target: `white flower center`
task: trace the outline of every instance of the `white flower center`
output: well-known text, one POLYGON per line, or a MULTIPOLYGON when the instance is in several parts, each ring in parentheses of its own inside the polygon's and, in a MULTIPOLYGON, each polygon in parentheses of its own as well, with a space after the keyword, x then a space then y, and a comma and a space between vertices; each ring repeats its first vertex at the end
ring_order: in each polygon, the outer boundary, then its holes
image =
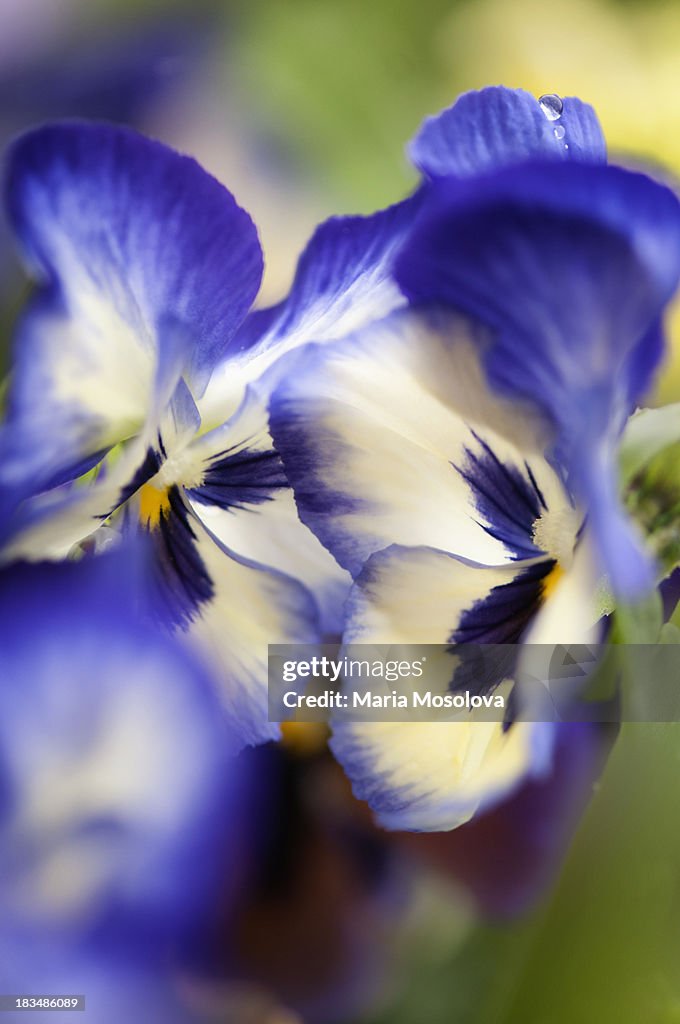
POLYGON ((568 568, 572 561, 578 532, 581 522, 581 517, 577 510, 570 505, 566 505, 559 508, 547 511, 533 523, 533 540, 536 546, 558 562, 564 569, 568 568))
POLYGON ((205 465, 192 448, 190 444, 182 449, 171 454, 161 467, 152 482, 154 486, 160 489, 168 488, 175 484, 188 488, 198 487, 203 481, 205 469, 205 465))

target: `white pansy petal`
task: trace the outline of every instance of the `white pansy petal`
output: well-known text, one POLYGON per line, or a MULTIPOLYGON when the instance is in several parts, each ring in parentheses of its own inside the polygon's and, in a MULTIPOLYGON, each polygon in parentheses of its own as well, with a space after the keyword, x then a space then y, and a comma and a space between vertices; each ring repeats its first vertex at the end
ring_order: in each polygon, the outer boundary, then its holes
POLYGON ((572 561, 555 583, 548 598, 543 604, 526 637, 526 643, 535 645, 574 644, 598 643, 601 637, 600 620, 611 611, 611 597, 607 595, 605 580, 597 573, 597 564, 590 536, 586 532, 579 542, 572 561))
POLYGON ((274 450, 268 428, 266 404, 254 388, 249 388, 239 410, 223 426, 196 439, 186 450, 181 467, 183 474, 175 479, 186 486, 195 512, 204 523, 232 552, 296 578, 308 587, 320 607, 323 631, 330 634, 342 632, 343 607, 351 579, 308 528, 299 519, 293 496, 278 455, 274 450))
POLYGON ((448 315, 402 311, 333 346, 309 346, 286 363, 285 377, 272 394, 270 422, 275 445, 282 457, 303 519, 344 566, 356 575, 370 554, 393 543, 439 547, 481 563, 494 564, 513 558, 530 558, 540 553, 533 542, 532 525, 547 508, 569 504, 564 489, 541 453, 542 424, 489 392, 477 358, 478 340, 468 322, 448 315))
POLYGON ((491 807, 510 794, 527 778, 544 774, 549 769, 554 727, 547 723, 518 723, 505 732, 499 722, 367 722, 362 724, 343 722, 335 731, 330 746, 352 782, 355 796, 368 802, 380 823, 388 829, 414 831, 448 831, 468 821, 477 811, 491 807))
POLYGON ((157 492, 155 509, 150 506, 144 516, 145 495, 140 492, 139 503, 154 545, 154 604, 161 608, 165 619, 185 631, 189 640, 220 682, 224 703, 243 743, 262 742, 278 736, 279 725, 268 721, 267 688, 269 643, 311 643, 319 639, 317 607, 306 589, 294 579, 258 563, 242 558, 224 546, 196 515, 177 486, 165 493, 157 492))
POLYGON ((82 483, 72 482, 25 500, 5 524, 7 538, 0 550, 0 563, 7 563, 17 559, 35 560, 65 558, 75 545, 82 542, 100 528, 102 524, 120 504, 135 478, 149 477, 154 469, 148 465, 150 451, 147 438, 140 436, 132 440, 114 461, 104 463, 95 481, 82 483))
POLYGON ((268 721, 267 682, 269 644, 312 643, 320 637, 316 608, 308 592, 293 578, 231 553, 201 525, 197 529, 198 549, 215 590, 190 628, 189 635, 222 682, 224 699, 244 741, 254 743, 278 737, 279 725, 268 721))
MULTIPOLYGON (((353 783, 355 794, 368 802, 384 827, 411 830, 448 830, 465 822, 479 809, 493 805, 515 789, 526 777, 542 774, 549 766, 553 735, 552 726, 541 723, 517 723, 505 730, 501 722, 403 722, 351 721, 344 718, 334 723, 332 749, 353 783)), ((438 550, 393 548, 372 557, 355 586, 346 638, 348 644, 446 644, 454 641, 462 622, 475 618, 487 632, 491 626, 490 610, 507 626, 507 610, 521 610, 526 619, 532 608, 525 577, 534 570, 537 576, 530 588, 538 602, 547 564, 537 563, 489 568, 467 565, 438 550)), ((499 633, 494 642, 506 642, 499 633)))
POLYGON ((192 506, 196 514, 210 531, 233 552, 243 558, 255 561, 301 581, 309 590, 319 607, 322 631, 326 634, 338 634, 342 632, 345 603, 351 582, 349 574, 342 569, 309 529, 300 522, 291 489, 279 491, 266 503, 240 510, 224 510, 215 505, 193 501, 192 506))

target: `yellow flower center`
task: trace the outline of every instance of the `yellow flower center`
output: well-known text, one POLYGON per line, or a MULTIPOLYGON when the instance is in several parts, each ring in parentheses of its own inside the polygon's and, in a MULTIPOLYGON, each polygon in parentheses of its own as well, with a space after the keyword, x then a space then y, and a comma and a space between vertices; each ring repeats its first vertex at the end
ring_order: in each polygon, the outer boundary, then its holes
POLYGON ((554 593, 557 586, 564 575, 564 569, 560 563, 557 561, 552 569, 542 580, 542 588, 541 593, 543 600, 550 598, 554 593))
POLYGON ((170 508, 169 493, 169 488, 159 489, 150 483, 146 483, 139 490, 139 513, 140 519, 148 528, 153 529, 157 527, 163 514, 168 512, 170 508))
POLYGON ((286 721, 281 724, 282 740, 284 746, 299 756, 310 756, 320 753, 326 745, 329 734, 328 726, 322 722, 308 722, 286 721))

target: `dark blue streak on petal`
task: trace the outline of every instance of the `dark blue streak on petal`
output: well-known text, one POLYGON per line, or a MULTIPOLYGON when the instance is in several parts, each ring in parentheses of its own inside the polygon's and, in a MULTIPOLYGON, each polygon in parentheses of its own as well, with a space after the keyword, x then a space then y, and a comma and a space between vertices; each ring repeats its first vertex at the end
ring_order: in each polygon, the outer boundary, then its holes
POLYGON ((159 434, 159 452, 149 446, 143 462, 135 472, 130 482, 122 489, 114 507, 108 514, 101 518, 105 519, 137 492, 140 488, 157 474, 165 460, 165 451, 159 434))
MULTIPOLYGON (((525 569, 512 582, 495 587, 487 596, 478 601, 462 615, 458 625, 449 638, 449 652, 455 655, 459 661, 450 684, 452 692, 468 691, 484 696, 492 694, 502 681, 513 675, 519 651, 518 644, 542 602, 544 581, 555 566, 554 560, 547 560, 525 569), (503 645, 492 649, 487 657, 478 645, 503 645)), ((514 708, 509 700, 505 728, 509 727, 514 716, 514 708)))
POLYGON ((482 450, 477 452, 465 447, 465 461, 461 467, 451 463, 473 490, 475 506, 483 521, 481 525, 486 532, 501 542, 519 559, 535 557, 540 551, 533 542, 533 524, 547 508, 544 497, 529 467, 525 462, 526 477, 515 467, 502 462, 489 445, 473 431, 471 432, 482 450))
POLYGON ((458 624, 450 636, 449 643, 454 644, 472 643, 477 644, 510 644, 519 642, 531 620, 541 606, 544 581, 556 564, 553 559, 547 559, 525 569, 511 582, 494 587, 489 594, 479 600, 469 609, 464 612, 458 624))
POLYGON ((160 591, 161 603, 172 625, 187 628, 199 613, 201 606, 213 597, 214 586, 197 548, 197 538, 191 524, 188 511, 179 489, 173 486, 168 492, 169 510, 162 511, 158 525, 151 533, 156 547, 157 582, 160 591))
POLYGON ((238 450, 231 449, 222 452, 212 461, 201 485, 188 491, 191 497, 203 502, 213 504, 225 510, 243 509, 272 500, 277 490, 290 487, 279 454, 274 448, 256 451, 245 448, 238 450))
POLYGON ((548 507, 543 494, 536 480, 533 472, 528 462, 525 460, 524 464, 526 472, 530 482, 531 486, 537 497, 544 512, 547 511, 548 507))

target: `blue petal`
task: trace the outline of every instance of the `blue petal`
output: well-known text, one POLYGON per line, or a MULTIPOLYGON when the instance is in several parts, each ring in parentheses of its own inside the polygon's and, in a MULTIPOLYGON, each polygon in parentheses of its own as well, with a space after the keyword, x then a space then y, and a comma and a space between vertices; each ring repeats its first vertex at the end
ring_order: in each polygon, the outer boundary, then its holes
POLYGON ((262 347, 277 346, 277 355, 304 341, 321 341, 341 337, 362 323, 384 315, 404 302, 391 276, 393 259, 420 207, 422 197, 416 196, 370 216, 332 217, 318 227, 300 257, 292 287, 287 298, 270 310, 257 311, 248 318, 235 340, 234 347, 246 349, 258 344, 262 347))
MULTIPOLYGON (((70 942, 62 930, 55 933, 18 932, 15 928, 0 926, 0 943, 4 952, 0 968, 0 983, 4 991, 15 990, 25 993, 81 993, 84 998, 83 1018, 94 1020, 99 1024, 194 1024, 198 1021, 179 989, 180 965, 171 963, 166 943, 157 942, 156 947, 95 950, 84 942, 70 942), (166 962, 159 963, 161 952, 166 962)), ((74 1018, 76 1010, 54 1014, 62 1020, 74 1018)), ((120 943, 122 947, 131 934, 121 933, 120 943)))
POLYGON ((412 161, 427 177, 436 178, 451 176, 467 177, 536 158, 602 163, 606 161, 606 148, 600 125, 592 108, 576 98, 565 98, 559 119, 552 121, 547 118, 535 97, 522 90, 513 90, 502 87, 490 87, 482 90, 465 93, 449 108, 425 120, 408 150, 412 161))
POLYGON ((563 151, 570 159, 586 163, 606 163, 607 159, 606 141, 599 121, 593 107, 576 97, 564 97, 563 102, 563 111, 558 121, 552 123, 555 139, 554 129, 559 125, 565 128, 565 135, 557 141, 565 147, 563 151))
POLYGON ((485 366, 491 384, 499 392, 542 412, 552 427, 551 456, 563 467, 576 497, 590 508, 604 566, 618 595, 631 596, 651 580, 651 571, 618 508, 614 483, 614 447, 631 408, 649 381, 660 354, 658 320, 680 277, 680 204, 670 191, 645 177, 618 169, 570 165, 535 165, 503 171, 468 184, 442 184, 433 190, 431 207, 397 263, 396 277, 414 303, 443 303, 472 315, 491 329, 485 352, 485 366), (608 517, 617 523, 618 557, 614 558, 606 528, 608 517))
POLYGON ((40 936, 53 928, 66 937, 127 933, 129 944, 166 936, 204 910, 222 865, 217 819, 230 808, 229 757, 237 745, 224 717, 213 680, 178 641, 146 624, 141 614, 147 565, 143 548, 120 546, 115 553, 71 563, 18 565, 0 573, 0 642, 3 686, 0 690, 0 759, 8 785, 0 815, 0 906, 3 927, 35 928, 40 936), (68 868, 68 886, 48 885, 45 880, 68 868))
POLYGON ((8 215, 40 288, 19 325, 14 376, 9 403, 9 423, 23 428, 29 465, 54 467, 59 455, 65 462, 121 440, 138 429, 154 402, 153 387, 171 395, 182 373, 195 394, 201 393, 216 362, 225 354, 260 285, 262 260, 255 227, 228 192, 193 161, 129 130, 94 124, 68 123, 41 128, 20 138, 10 151, 7 184, 8 215))
POLYGON ((241 383, 237 375, 239 366, 229 359, 217 368, 199 405, 204 424, 214 428, 239 406, 246 386, 257 382, 258 391, 266 398, 285 368, 281 356, 310 341, 323 343, 341 338, 349 332, 384 316, 406 303, 394 281, 392 271, 396 253, 404 241, 422 202, 422 193, 371 216, 333 217, 318 227, 300 258, 291 291, 286 299, 271 309, 254 312, 248 317, 230 349, 244 354, 240 362, 241 383))

